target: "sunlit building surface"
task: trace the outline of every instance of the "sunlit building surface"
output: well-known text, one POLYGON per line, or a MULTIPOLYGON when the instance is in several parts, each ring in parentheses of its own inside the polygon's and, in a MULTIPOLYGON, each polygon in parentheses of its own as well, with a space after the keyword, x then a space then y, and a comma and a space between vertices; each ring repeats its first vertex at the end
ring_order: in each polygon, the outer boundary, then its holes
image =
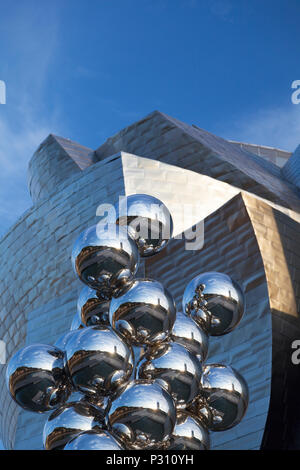
MULTIPOLYGON (((105 203, 116 203, 120 195, 147 193, 159 198, 168 206, 174 217, 174 237, 163 252, 145 261, 142 269, 144 275, 162 282, 174 295, 179 310, 184 289, 188 281, 201 272, 220 271, 230 275, 244 287, 247 305, 246 313, 238 327, 229 335, 211 338, 208 363, 221 362, 233 366, 245 377, 250 389, 250 403, 246 416, 238 426, 225 432, 211 434, 212 449, 300 449, 300 403, 299 392, 300 366, 292 363, 292 342, 300 337, 299 311, 300 299, 300 148, 292 154, 272 148, 224 140, 197 127, 188 125, 159 112, 154 112, 111 137, 95 151, 64 138, 49 135, 36 151, 29 164, 29 190, 34 204, 0 241, 1 262, 0 273, 0 338, 6 342, 7 360, 17 350, 26 345, 38 342, 52 344, 71 326, 81 285, 73 273, 70 258, 73 243, 81 231, 99 220, 98 205, 105 203), (179 236, 192 226, 197 226, 202 239, 188 250, 185 237, 179 236), (188 216, 183 217, 188 206, 188 216)), ((23 411, 10 399, 5 384, 5 365, 0 365, 0 428, 4 446, 8 449, 41 449, 43 425, 47 416, 23 411)))

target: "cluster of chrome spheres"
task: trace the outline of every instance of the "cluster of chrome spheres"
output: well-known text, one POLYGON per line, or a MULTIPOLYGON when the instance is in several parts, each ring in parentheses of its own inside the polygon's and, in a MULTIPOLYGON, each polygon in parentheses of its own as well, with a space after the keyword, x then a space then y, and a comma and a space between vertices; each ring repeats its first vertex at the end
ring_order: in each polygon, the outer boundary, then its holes
POLYGON ((160 449, 183 450, 205 450, 210 448, 209 431, 224 431, 238 424, 245 414, 248 404, 248 387, 242 376, 232 368, 221 364, 205 364, 208 351, 208 337, 227 334, 237 326, 244 312, 244 297, 240 286, 227 275, 215 272, 200 274, 189 282, 183 294, 182 312, 177 312, 172 295, 161 283, 151 279, 135 278, 141 257, 153 256, 164 248, 172 234, 172 218, 166 206, 152 196, 138 194, 127 197, 124 213, 118 207, 115 224, 93 226, 82 233, 75 243, 72 253, 73 269, 85 285, 79 296, 76 315, 70 330, 53 345, 37 344, 24 347, 13 356, 7 367, 7 385, 13 399, 24 409, 40 413, 52 411, 47 417, 43 435, 45 449, 84 450, 160 449))

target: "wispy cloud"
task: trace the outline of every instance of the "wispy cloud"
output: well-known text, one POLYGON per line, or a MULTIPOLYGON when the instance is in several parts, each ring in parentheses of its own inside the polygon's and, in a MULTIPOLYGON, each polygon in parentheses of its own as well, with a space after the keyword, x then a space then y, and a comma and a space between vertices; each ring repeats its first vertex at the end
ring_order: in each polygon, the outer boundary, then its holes
POLYGON ((1 170, 0 175, 0 235, 2 235, 10 225, 14 223, 18 217, 32 204, 27 189, 27 171, 28 161, 39 144, 50 132, 50 127, 37 122, 35 119, 30 120, 26 116, 26 123, 17 130, 9 120, 0 116, 0 166, 1 170))
POLYGON ((300 105, 295 105, 291 104, 286 107, 276 107, 268 109, 262 109, 250 115, 241 116, 238 120, 227 125, 226 128, 220 128, 219 134, 228 139, 275 147, 290 151, 294 151, 297 146, 300 142, 300 105))
POLYGON ((27 169, 29 160, 40 143, 50 132, 54 132, 60 119, 60 113, 57 107, 52 111, 42 109, 47 88, 48 74, 58 49, 59 25, 59 15, 55 8, 50 15, 44 15, 36 5, 30 3, 26 5, 19 3, 13 14, 8 12, 1 22, 2 34, 4 29, 7 48, 5 52, 6 67, 3 67, 5 77, 7 92, 7 104, 0 107, 0 237, 9 228, 24 211, 32 205, 27 188, 27 169))

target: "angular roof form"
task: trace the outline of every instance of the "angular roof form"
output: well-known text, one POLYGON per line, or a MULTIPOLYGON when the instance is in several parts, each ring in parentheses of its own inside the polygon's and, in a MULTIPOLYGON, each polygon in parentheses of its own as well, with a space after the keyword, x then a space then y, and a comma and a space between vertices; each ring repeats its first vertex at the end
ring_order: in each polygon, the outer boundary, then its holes
POLYGON ((263 158, 253 154, 226 140, 196 126, 189 125, 158 111, 155 111, 142 120, 128 127, 109 139, 100 147, 96 151, 97 158, 101 159, 118 151, 122 150, 143 156, 156 159, 187 168, 223 181, 297 211, 300 211, 300 198, 296 186, 285 180, 277 167, 263 158), (193 167, 189 166, 187 159, 193 154, 193 167), (199 154, 195 163, 195 153, 199 154))
POLYGON ((95 151, 63 137, 51 135, 43 142, 32 158, 29 167, 29 187, 34 202, 49 195, 55 186, 60 182, 79 172, 83 171, 95 163, 122 151, 135 154, 188 169, 193 171, 227 183, 242 190, 252 193, 273 203, 300 213, 300 191, 297 185, 298 171, 294 162, 296 157, 288 158, 290 153, 272 149, 272 152, 281 152, 287 162, 282 169, 267 159, 258 155, 260 151, 258 146, 228 141, 196 126, 187 124, 158 111, 154 111, 141 120, 127 127, 108 139, 95 151))

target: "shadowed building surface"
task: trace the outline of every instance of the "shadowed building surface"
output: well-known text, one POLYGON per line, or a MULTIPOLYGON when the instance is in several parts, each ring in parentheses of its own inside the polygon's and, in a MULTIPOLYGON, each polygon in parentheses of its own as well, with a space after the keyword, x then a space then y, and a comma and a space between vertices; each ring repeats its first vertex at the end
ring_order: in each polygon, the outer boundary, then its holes
MULTIPOLYGON (((211 435, 214 449, 300 448, 299 417, 297 411, 300 407, 296 384, 299 379, 298 367, 291 362, 291 342, 300 338, 299 313, 300 291, 300 206, 297 151, 291 156, 286 152, 257 146, 226 141, 194 126, 190 126, 159 112, 155 112, 110 138, 95 151, 63 138, 51 135, 42 143, 29 164, 29 188, 34 204, 0 241, 2 262, 0 270, 0 336, 7 344, 7 359, 22 346, 36 342, 53 344, 70 326, 81 286, 72 271, 70 257, 72 246, 80 232, 100 219, 96 212, 99 204, 118 202, 118 196, 144 192, 161 199, 169 208, 174 218, 175 237, 162 253, 145 261, 145 275, 162 282, 173 293, 180 311, 183 291, 188 281, 200 272, 216 270, 229 274, 244 287, 248 309, 238 328, 227 336, 211 338, 208 362, 223 362, 236 368, 245 376, 250 390, 250 404, 244 420, 232 430, 211 435), (204 238, 204 244, 186 250, 186 240, 179 235, 195 224, 204 238), (190 205, 189 216, 184 218, 183 213, 186 205, 190 205)), ((5 366, 0 365, 1 435, 6 448, 27 449, 42 449, 42 428, 47 415, 38 415, 20 410, 10 398, 4 384, 5 366)))

